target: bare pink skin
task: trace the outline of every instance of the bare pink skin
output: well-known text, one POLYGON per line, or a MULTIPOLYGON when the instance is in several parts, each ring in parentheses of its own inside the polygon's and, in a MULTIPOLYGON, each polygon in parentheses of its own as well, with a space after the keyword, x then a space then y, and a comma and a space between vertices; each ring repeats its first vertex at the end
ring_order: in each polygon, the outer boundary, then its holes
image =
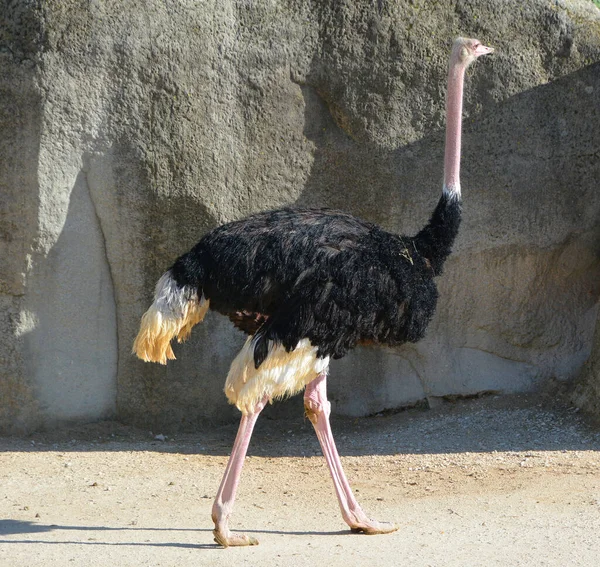
POLYGON ((458 38, 454 43, 450 59, 448 78, 446 109, 446 131, 444 169, 444 191, 455 198, 460 198, 460 165, 463 97, 464 77, 467 67, 479 56, 494 52, 492 48, 484 46, 476 39, 458 38))
POLYGON ((314 380, 307 385, 304 396, 304 403, 307 416, 313 424, 332 477, 335 490, 344 521, 349 525, 352 530, 369 534, 381 534, 395 531, 399 528, 395 524, 373 520, 365 514, 356 500, 343 469, 342 464, 334 440, 330 426, 329 417, 331 409, 331 403, 327 400, 326 389, 326 373, 322 373, 314 380))
MULTIPOLYGON (((326 374, 322 373, 306 387, 304 398, 306 413, 314 427, 330 471, 343 518, 352 530, 369 534, 381 534, 396 531, 399 527, 390 523, 380 522, 371 519, 365 514, 356 500, 344 472, 331 430, 329 420, 331 404, 327 401, 326 390, 326 374)), ((232 512, 243 465, 252 433, 258 416, 268 402, 266 396, 252 413, 243 415, 227 466, 212 508, 212 518, 215 525, 213 532, 215 541, 224 547, 257 545, 259 540, 248 535, 230 532, 229 519, 232 512)))
POLYGON ((215 541, 224 547, 257 545, 258 541, 254 538, 243 534, 235 534, 230 531, 228 525, 239 483, 242 469, 250 440, 257 418, 269 400, 266 396, 254 409, 253 413, 242 416, 237 434, 227 466, 212 508, 212 517, 215 527, 213 532, 215 541))

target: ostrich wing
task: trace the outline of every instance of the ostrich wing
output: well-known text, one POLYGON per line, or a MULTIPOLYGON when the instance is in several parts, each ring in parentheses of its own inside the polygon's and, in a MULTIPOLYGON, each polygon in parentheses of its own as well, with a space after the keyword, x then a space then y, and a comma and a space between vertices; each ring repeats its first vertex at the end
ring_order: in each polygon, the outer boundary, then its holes
POLYGON ((339 358, 360 342, 375 342, 391 344, 399 344, 406 341, 407 322, 406 317, 408 301, 399 292, 395 283, 386 271, 377 266, 371 266, 361 274, 355 262, 349 261, 346 269, 324 271, 317 267, 301 275, 291 294, 258 330, 254 340, 254 360, 257 368, 266 357, 271 342, 281 344, 290 352, 302 339, 307 338, 318 348, 318 356, 339 358))

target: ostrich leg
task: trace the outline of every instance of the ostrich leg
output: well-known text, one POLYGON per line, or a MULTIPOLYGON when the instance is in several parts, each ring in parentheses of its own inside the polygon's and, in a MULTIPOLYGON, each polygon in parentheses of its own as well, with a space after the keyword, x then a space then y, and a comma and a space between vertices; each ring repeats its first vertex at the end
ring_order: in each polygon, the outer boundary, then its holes
POLYGON ((234 534, 229 530, 228 523, 233 507, 243 465, 252 433, 258 416, 269 400, 266 396, 254 409, 252 413, 242 415, 238 431, 226 469, 215 499, 212 510, 212 517, 215 527, 213 532, 215 541, 223 547, 257 545, 259 541, 254 538, 243 534, 234 534))
POLYGON ((363 532, 367 534, 381 534, 395 531, 399 528, 394 524, 372 520, 367 517, 356 500, 343 470, 340 458, 336 448, 329 422, 331 404, 327 401, 326 388, 326 373, 321 373, 318 377, 307 385, 304 396, 304 401, 306 413, 313 425, 320 443, 331 474, 343 518, 353 531, 363 532))

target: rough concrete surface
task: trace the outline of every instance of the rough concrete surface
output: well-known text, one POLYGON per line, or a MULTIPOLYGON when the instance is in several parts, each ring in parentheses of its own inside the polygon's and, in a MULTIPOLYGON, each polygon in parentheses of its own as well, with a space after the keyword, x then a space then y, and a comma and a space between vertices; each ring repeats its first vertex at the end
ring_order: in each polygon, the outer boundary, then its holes
POLYGON ((537 390, 550 381, 577 377, 591 350, 598 310, 600 175, 600 12, 590 1, 494 0, 345 2, 228 0, 216 2, 58 0, 51 2, 3 0, 0 15, 0 270, 0 430, 21 432, 66 421, 116 417, 129 423, 177 430, 235 418, 221 391, 228 366, 243 338, 219 317, 210 315, 167 368, 140 363, 129 354, 139 319, 150 300, 155 281, 173 260, 215 225, 260 210, 288 204, 340 207, 397 232, 413 233, 425 223, 438 198, 442 171, 445 77, 449 45, 458 34, 479 37, 497 51, 470 70, 466 85, 463 179, 465 218, 455 252, 441 281, 441 306, 424 342, 394 351, 359 350, 332 368, 331 393, 338 414, 361 415, 437 397, 490 390, 506 392, 537 390))
POLYGON ((213 543, 210 510, 236 428, 227 426, 159 441, 149 433, 111 423, 53 433, 37 434, 25 439, 0 439, 0 564, 5 567, 30 565, 88 567, 165 567, 253 565, 272 566, 415 566, 475 567, 490 566, 590 567, 596 565, 600 548, 600 435, 569 409, 511 396, 447 404, 433 411, 412 411, 358 420, 334 419, 333 426, 352 487, 365 510, 378 519, 398 522, 398 532, 381 536, 354 535, 343 524, 326 466, 309 421, 260 420, 250 448, 232 521, 232 529, 248 531, 261 542, 257 547, 221 549, 213 543))
POLYGON ((591 354, 576 382, 572 397, 573 403, 585 410, 600 423, 600 325, 597 325, 591 354))

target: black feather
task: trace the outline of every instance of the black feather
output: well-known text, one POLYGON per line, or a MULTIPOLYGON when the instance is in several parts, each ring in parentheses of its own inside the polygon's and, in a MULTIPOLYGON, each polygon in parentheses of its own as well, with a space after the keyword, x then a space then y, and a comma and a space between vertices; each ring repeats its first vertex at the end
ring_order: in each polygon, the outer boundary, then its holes
POLYGON ((445 262, 451 252, 454 241, 458 233, 461 220, 462 207, 461 200, 443 193, 436 207, 428 224, 418 233, 414 239, 415 246, 422 255, 429 259, 435 275, 441 274, 445 262))
POLYGON ((401 237, 387 232, 372 224, 340 211, 290 208, 260 213, 219 227, 205 235, 191 251, 177 259, 171 270, 178 285, 193 286, 210 301, 211 308, 229 317, 238 328, 254 337, 254 360, 257 369, 268 355, 269 340, 282 345, 289 351, 294 349, 300 340, 307 337, 318 349, 318 356, 340 358, 358 343, 383 343, 392 346, 421 339, 434 312, 438 295, 433 278, 441 272, 444 261, 450 252, 460 221, 460 202, 442 196, 428 225, 415 237, 401 237))

